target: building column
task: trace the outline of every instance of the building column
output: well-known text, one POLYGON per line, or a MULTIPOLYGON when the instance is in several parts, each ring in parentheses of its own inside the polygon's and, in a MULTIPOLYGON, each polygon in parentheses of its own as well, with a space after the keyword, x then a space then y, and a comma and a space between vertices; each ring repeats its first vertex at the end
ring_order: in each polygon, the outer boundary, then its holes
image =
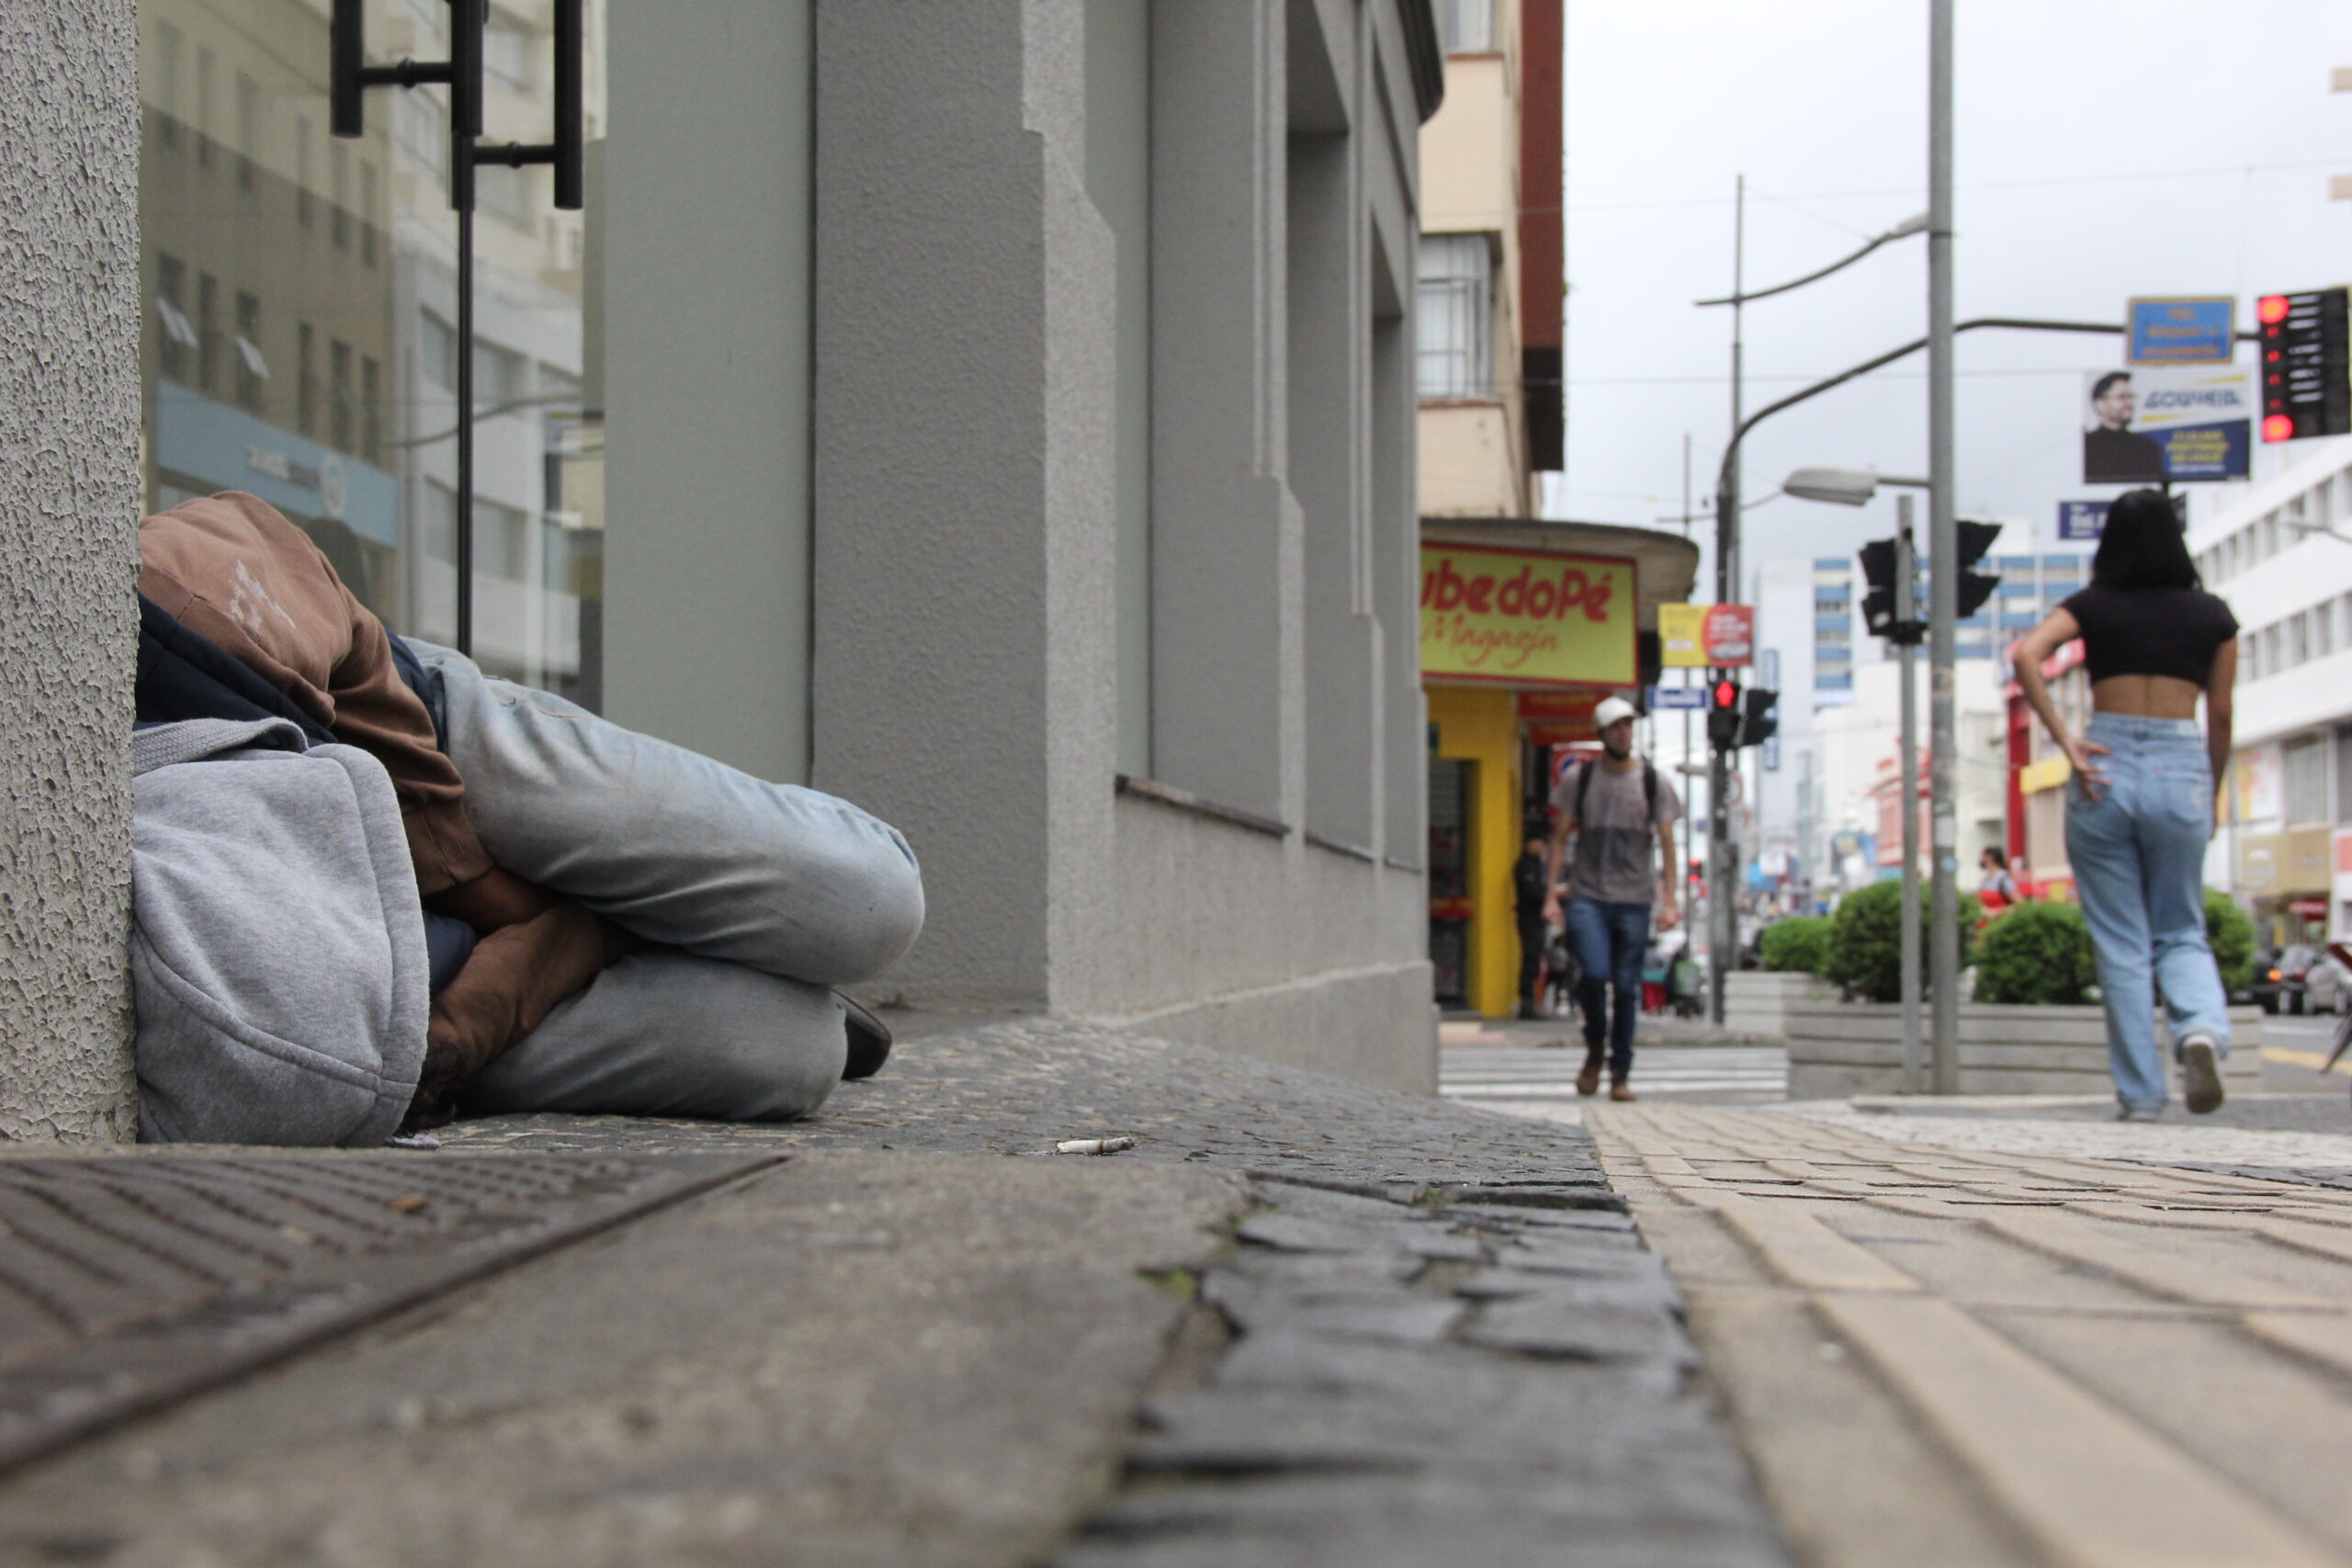
POLYGON ((879 987, 917 1006, 1084 1007, 1090 932, 1105 920, 1115 761, 1114 563, 1114 245, 1086 194, 1082 0, 971 0, 953 6, 820 5, 817 21, 813 784, 875 810, 905 830, 924 865, 929 914, 922 940, 879 987))
POLYGON ((133 0, 78 0, 78 4, 0 6, 0 1139, 82 1141, 135 1135, 128 953, 130 915, 130 788, 128 739, 134 714, 141 303, 136 192, 141 136, 133 0))

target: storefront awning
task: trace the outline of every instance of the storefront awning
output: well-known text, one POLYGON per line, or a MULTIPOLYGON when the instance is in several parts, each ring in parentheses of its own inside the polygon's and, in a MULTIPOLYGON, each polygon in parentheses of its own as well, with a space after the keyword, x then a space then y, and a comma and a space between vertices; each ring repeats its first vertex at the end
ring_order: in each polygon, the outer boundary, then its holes
POLYGON ((1626 558, 1637 563, 1639 584, 1639 629, 1653 632, 1657 629, 1657 608, 1661 604, 1687 602, 1696 583, 1701 558, 1698 544, 1679 533, 1613 525, 1511 518, 1492 519, 1422 518, 1421 534, 1425 541, 1626 558))

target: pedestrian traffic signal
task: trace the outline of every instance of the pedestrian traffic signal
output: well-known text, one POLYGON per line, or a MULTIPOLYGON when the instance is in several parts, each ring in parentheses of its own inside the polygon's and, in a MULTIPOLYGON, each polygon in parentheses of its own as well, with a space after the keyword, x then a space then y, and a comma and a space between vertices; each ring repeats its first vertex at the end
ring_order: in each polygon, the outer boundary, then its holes
POLYGON ((2260 427, 2263 440, 2272 443, 2304 437, 2352 434, 2352 342, 2347 342, 2347 289, 2341 287, 2301 293, 2263 296, 2255 310, 2260 327, 2263 415, 2260 427))
POLYGON ((1730 750, 1738 748, 1744 716, 1740 705, 1740 689, 1734 681, 1726 678, 1716 681, 1711 687, 1707 728, 1710 748, 1716 750, 1730 750))
POLYGON ((1769 689, 1750 688, 1743 695, 1743 721, 1737 743, 1742 748, 1760 745, 1777 731, 1778 724, 1776 709, 1778 692, 1769 689))

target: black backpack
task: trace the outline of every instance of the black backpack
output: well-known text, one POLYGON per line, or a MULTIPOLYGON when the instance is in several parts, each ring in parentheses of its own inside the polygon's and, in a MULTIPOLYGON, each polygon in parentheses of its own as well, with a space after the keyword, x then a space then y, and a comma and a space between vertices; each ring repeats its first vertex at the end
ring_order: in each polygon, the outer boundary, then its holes
MULTIPOLYGON (((1580 829, 1585 818, 1585 805, 1597 759, 1589 759, 1579 764, 1574 800, 1574 814, 1580 829)), ((1647 823, 1656 827, 1657 818, 1657 778, 1654 764, 1645 757, 1642 761, 1643 783, 1647 823)))

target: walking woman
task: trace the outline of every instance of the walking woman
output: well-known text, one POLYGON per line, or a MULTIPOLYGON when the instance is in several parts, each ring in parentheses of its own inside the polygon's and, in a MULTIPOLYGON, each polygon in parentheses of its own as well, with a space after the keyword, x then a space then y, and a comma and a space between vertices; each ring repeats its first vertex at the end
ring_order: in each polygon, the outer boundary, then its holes
POLYGON ((2215 799, 2230 754, 2238 623, 2221 599, 2203 591, 2173 504, 2156 490, 2126 491, 2110 508, 2087 587, 2061 604, 2016 649, 2013 667, 2025 695, 2073 769, 2066 799, 2065 839, 2071 868, 2092 938, 2121 1120, 2154 1119, 2168 1096, 2154 1030, 2155 987, 2168 1010, 2185 1101, 2192 1113, 2211 1113, 2224 1100, 2219 1067, 2230 1041, 2225 993, 2207 941, 2202 905, 2202 866, 2213 823, 2215 799), (2070 735, 2041 675, 2044 660, 2076 637, 2084 641, 2093 711, 2084 735, 2070 735), (2196 717, 2200 692, 2207 710, 2202 737, 2196 717))

